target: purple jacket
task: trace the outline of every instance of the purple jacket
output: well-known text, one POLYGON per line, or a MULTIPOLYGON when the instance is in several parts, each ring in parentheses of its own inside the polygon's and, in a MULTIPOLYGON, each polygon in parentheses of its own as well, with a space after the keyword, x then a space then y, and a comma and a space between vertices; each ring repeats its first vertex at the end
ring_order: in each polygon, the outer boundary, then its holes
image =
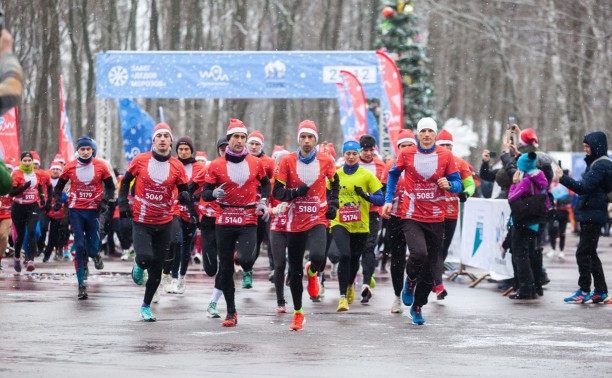
MULTIPOLYGON (((536 169, 525 174, 522 181, 517 184, 512 184, 509 190, 508 201, 512 202, 519 199, 529 197, 535 194, 545 193, 548 183, 544 173, 540 170, 536 169), (533 192, 531 191, 533 186, 533 192)), ((550 208, 550 204, 548 196, 546 198, 546 205, 549 210, 550 208)))

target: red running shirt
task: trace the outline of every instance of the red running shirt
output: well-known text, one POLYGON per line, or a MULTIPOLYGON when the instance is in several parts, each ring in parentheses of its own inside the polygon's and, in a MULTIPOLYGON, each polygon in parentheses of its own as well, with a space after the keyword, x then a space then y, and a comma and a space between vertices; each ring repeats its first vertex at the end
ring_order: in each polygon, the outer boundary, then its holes
POLYGON ((12 198, 7 194, 8 195, 2 196, 0 198, 0 220, 9 219, 11 219, 11 206, 13 202, 12 198))
POLYGON ((176 157, 170 157, 166 162, 160 162, 154 158, 151 151, 137 155, 132 161, 127 171, 133 175, 136 179, 134 186, 134 201, 133 210, 134 216, 133 220, 140 223, 151 224, 164 224, 172 221, 173 214, 175 209, 174 205, 176 198, 175 190, 177 185, 187 184, 188 182, 184 166, 176 157))
POLYGON ((416 145, 404 148, 399 153, 396 165, 398 170, 405 171, 403 180, 405 187, 402 203, 401 218, 427 223, 443 222, 446 214, 446 190, 440 189, 436 180, 458 172, 452 153, 448 150, 436 145, 434 151, 427 153, 420 152, 416 145))
MULTIPOLYGON (((196 162, 185 165, 184 166, 188 180, 191 182, 193 181, 194 177, 198 175, 200 171, 204 169, 205 165, 200 161, 196 161, 196 162)), ((180 215, 183 221, 189 222, 190 218, 190 214, 187 206, 179 204, 177 200, 178 208, 180 212, 180 215)), ((195 194, 200 193, 201 188, 194 193, 195 194)))
POLYGON ((89 164, 84 165, 75 160, 68 163, 63 170, 60 178, 71 183, 68 195, 68 200, 69 208, 80 209, 96 209, 98 204, 102 201, 103 191, 103 181, 111 176, 107 166, 103 161, 93 158, 89 164))
POLYGON ((279 163, 275 178, 279 181, 285 184, 287 189, 294 189, 304 184, 309 185, 309 190, 306 196, 297 198, 291 201, 287 213, 287 232, 300 232, 308 230, 317 225, 322 224, 327 227, 329 223, 325 216, 327 210, 326 189, 326 180, 332 180, 335 174, 335 164, 331 157, 325 154, 317 153, 316 157, 310 164, 306 164, 300 161, 297 156, 297 151, 283 157, 279 163))
MULTIPOLYGON (((392 204, 392 209, 391 214, 396 217, 401 217, 401 209, 402 211, 401 202, 405 188, 404 183, 404 172, 402 172, 397 184, 392 204)), ((396 160, 390 160, 385 166, 381 179, 381 183, 387 184, 389 170, 396 164, 396 160)))
POLYGON ((19 169, 16 169, 12 174, 13 183, 13 187, 20 187, 24 185, 28 181, 32 182, 31 183, 30 187, 13 198, 13 201, 22 204, 31 204, 39 201, 40 196, 39 195, 38 186, 46 179, 40 175, 40 171, 34 171, 28 175, 19 169))
POLYGON ((244 160, 239 163, 228 162, 224 157, 220 157, 214 160, 209 166, 205 179, 206 183, 213 184, 217 187, 225 183, 223 190, 226 192, 226 197, 219 201, 220 211, 216 221, 216 225, 231 225, 236 226, 252 224, 257 224, 257 216, 255 212, 255 206, 257 202, 258 189, 260 185, 260 180, 266 175, 262 161, 258 158, 250 155, 246 155, 244 160))
MULTIPOLYGON (((204 216, 209 217, 214 217, 216 218, 220 211, 219 202, 216 200, 209 202, 206 201, 201 197, 197 207, 197 210, 200 217, 204 216)), ((199 188, 195 193, 201 192, 205 184, 205 179, 210 165, 203 167, 192 180, 197 184, 198 184, 199 188)))
MULTIPOLYGON (((382 178, 385 168, 385 163, 375 156, 371 162, 367 163, 360 159, 359 166, 365 168, 375 175, 378 180, 382 182, 382 178)), ((370 204, 370 212, 377 212, 382 215, 382 207, 374 205, 375 204, 370 204)))

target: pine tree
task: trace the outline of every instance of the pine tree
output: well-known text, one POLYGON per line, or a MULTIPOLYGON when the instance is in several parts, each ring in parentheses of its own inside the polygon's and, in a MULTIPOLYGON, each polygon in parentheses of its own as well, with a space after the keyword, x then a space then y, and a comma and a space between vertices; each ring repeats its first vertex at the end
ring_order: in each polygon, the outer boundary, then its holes
POLYGON ((434 91, 429 70, 426 66, 429 62, 425 55, 424 47, 421 43, 422 37, 418 29, 418 18, 414 13, 414 0, 405 1, 399 0, 394 3, 388 3, 382 12, 382 18, 377 29, 378 38, 374 48, 383 49, 394 59, 402 77, 403 91, 404 127, 414 129, 419 119, 423 117, 436 117, 433 108, 434 91))

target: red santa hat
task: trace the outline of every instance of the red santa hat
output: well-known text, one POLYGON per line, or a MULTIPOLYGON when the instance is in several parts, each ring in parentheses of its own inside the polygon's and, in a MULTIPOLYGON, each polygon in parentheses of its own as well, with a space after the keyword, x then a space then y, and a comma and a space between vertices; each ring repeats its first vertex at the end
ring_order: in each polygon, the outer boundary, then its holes
POLYGON ((303 133, 307 133, 315 135, 315 139, 318 143, 318 130, 314 122, 310 120, 305 120, 300 123, 298 128, 297 137, 298 142, 299 144, 300 135, 303 133))
POLYGON ((8 168, 12 170, 14 169, 15 159, 13 158, 6 158, 5 157, 4 162, 7 167, 8 168))
POLYGON ((195 156, 195 160, 197 161, 201 161, 206 162, 208 161, 207 157, 207 153, 204 151, 197 151, 195 156))
POLYGON ((34 165, 35 164, 41 164, 39 155, 38 154, 36 151, 32 150, 31 152, 34 165))
POLYGON ((522 130, 519 137, 519 144, 522 146, 533 145, 537 147, 538 147, 538 139, 535 132, 532 128, 528 128, 523 130, 522 130))
POLYGON ((169 125, 165 123, 158 123, 155 127, 153 132, 152 139, 155 139, 156 136, 161 133, 169 133, 172 141, 173 137, 171 129, 169 125))
POLYGON ((60 154, 56 154, 56 156, 54 158, 53 162, 59 162, 65 165, 66 163, 66 162, 62 155, 60 154))
POLYGON ((436 139, 437 144, 440 145, 453 145, 453 137, 451 133, 444 129, 438 134, 438 135, 436 139))
POLYGON ((410 129, 401 129, 398 134, 398 139, 396 144, 398 147, 403 143, 410 142, 414 144, 416 144, 416 140, 414 136, 413 131, 410 129))
POLYGON ((241 120, 232 118, 229 123, 226 134, 229 141, 229 138, 232 134, 237 133, 241 133, 248 134, 247 128, 241 120))
POLYGON ((286 150, 285 146, 283 145, 274 145, 274 147, 272 153, 279 152, 277 151, 282 151, 286 150))
POLYGON ((57 169, 61 171, 62 170, 63 170, 62 166, 56 163, 52 163, 51 167, 50 165, 50 170, 57 169))
POLYGON ((263 134, 260 131, 256 130, 249 134, 247 139, 247 143, 249 143, 252 141, 253 141, 260 143, 263 147, 264 143, 264 138, 263 134))

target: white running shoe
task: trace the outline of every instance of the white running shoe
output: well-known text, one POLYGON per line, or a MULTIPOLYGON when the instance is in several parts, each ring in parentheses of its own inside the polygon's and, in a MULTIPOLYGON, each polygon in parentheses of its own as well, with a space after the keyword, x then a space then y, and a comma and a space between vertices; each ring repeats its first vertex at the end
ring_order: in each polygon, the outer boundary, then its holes
POLYGON ((123 252, 121 258, 122 261, 126 261, 129 260, 130 254, 130 253, 129 249, 125 249, 127 250, 123 250, 123 252))
POLYGON ((178 290, 178 279, 174 278, 173 278, 171 282, 171 293, 172 293, 176 294, 178 290))
POLYGON ((557 253, 555 249, 551 248, 546 254, 546 257, 549 258, 554 258, 556 254, 557 253))
POLYGON ((185 292, 186 288, 186 276, 180 276, 180 279, 179 277, 178 282, 176 288, 176 293, 178 294, 182 294, 185 292))
POLYGON ((160 297, 159 288, 158 288, 155 293, 152 299, 153 304, 154 303, 158 303, 160 299, 160 297))
POLYGON ((174 291, 173 289, 172 278, 170 274, 162 274, 161 282, 163 289, 166 293, 173 293, 174 291))
POLYGON ((565 255, 563 251, 559 251, 558 254, 558 259, 563 260, 565 259, 565 255))
POLYGON ((402 302, 400 297, 395 297, 395 298, 392 305, 391 312, 392 313, 396 314, 400 314, 403 313, 403 309, 402 302))

